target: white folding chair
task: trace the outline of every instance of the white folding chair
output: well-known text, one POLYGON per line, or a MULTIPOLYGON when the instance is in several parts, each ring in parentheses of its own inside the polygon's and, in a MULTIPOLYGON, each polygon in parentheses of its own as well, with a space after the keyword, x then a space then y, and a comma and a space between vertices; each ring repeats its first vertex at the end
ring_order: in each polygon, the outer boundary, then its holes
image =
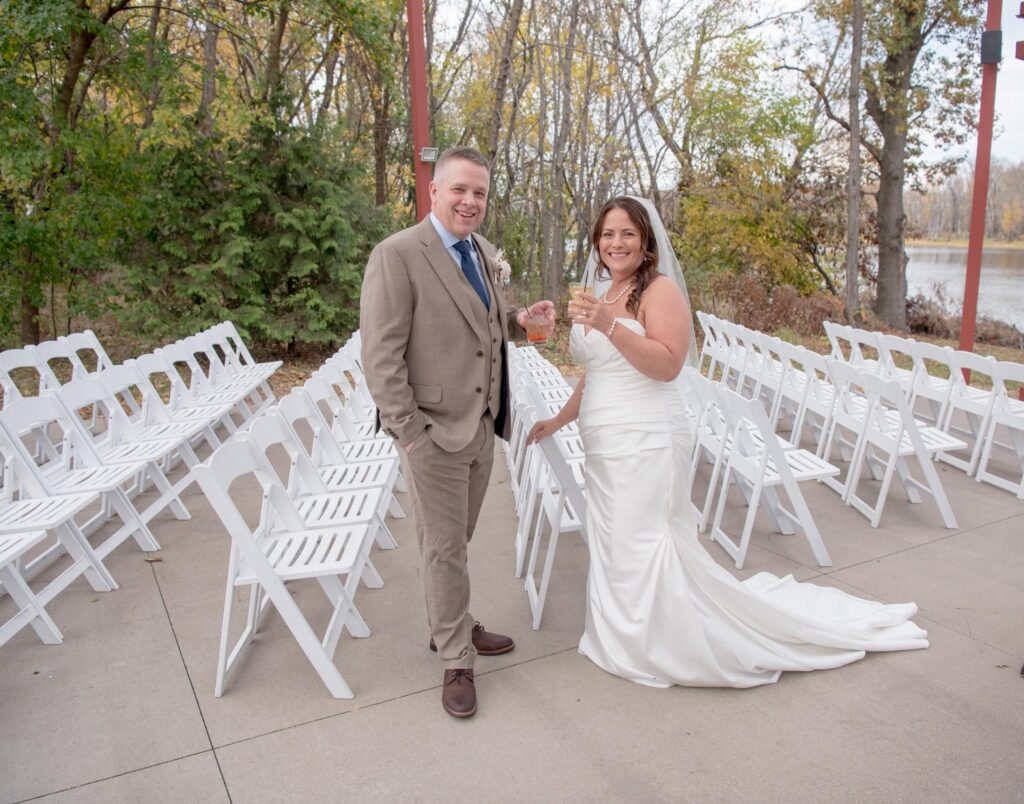
POLYGON ((777 531, 789 534, 794 533, 794 525, 802 531, 819 565, 831 566, 832 562, 798 484, 803 481, 818 480, 838 474, 838 469, 807 450, 791 448, 785 449, 773 431, 764 410, 756 400, 748 400, 727 388, 721 388, 719 397, 730 421, 732 436, 710 538, 719 543, 734 560, 737 568, 743 568, 757 511, 762 498, 777 531), (723 530, 722 523, 732 480, 749 492, 747 514, 742 532, 737 542, 723 530), (792 511, 782 504, 777 491, 779 486, 786 492, 792 511))
POLYGON ((941 428, 945 427, 947 409, 953 385, 951 360, 953 350, 947 346, 940 346, 922 341, 915 341, 913 346, 914 364, 915 371, 911 401, 911 407, 917 415, 922 416, 932 425, 941 428), (924 411, 918 402, 924 400, 924 411))
MULTIPOLYGON (((586 506, 584 494, 570 468, 565 455, 560 448, 561 441, 554 437, 541 440, 537 445, 553 480, 543 485, 537 529, 535 533, 526 574, 525 585, 533 617, 532 626, 534 630, 539 629, 559 538, 564 533, 578 533, 586 543, 586 506), (549 535, 539 585, 536 580, 536 569, 540 553, 545 524, 549 535)), ((538 419, 533 411, 525 410, 523 414, 528 428, 538 419)))
POLYGON ((983 447, 984 437, 987 432, 996 400, 1000 394, 999 381, 996 372, 996 362, 994 358, 960 350, 950 350, 952 387, 946 408, 943 431, 970 439, 964 446, 970 452, 966 458, 951 452, 939 453, 939 459, 965 471, 969 477, 974 474, 983 447), (987 389, 969 384, 963 374, 968 370, 975 381, 978 375, 987 376, 991 387, 987 389), (967 427, 959 426, 958 414, 962 415, 967 427))
POLYGON ((912 398, 917 372, 917 366, 915 358, 915 340, 891 334, 878 333, 877 338, 878 348, 881 365, 879 374, 885 378, 897 381, 909 402, 912 398), (902 363, 906 364, 910 367, 899 365, 902 363))
POLYGON ((837 489, 844 501, 866 516, 874 528, 878 526, 893 477, 898 478, 911 503, 921 503, 920 491, 931 495, 947 528, 956 529, 957 523, 933 463, 933 457, 938 453, 966 446, 963 442, 938 429, 917 423, 897 383, 831 360, 829 366, 837 381, 851 386, 850 390, 837 390, 837 397, 842 400, 852 394, 852 386, 861 386, 864 394, 859 405, 842 407, 838 403, 833 426, 842 426, 856 432, 852 457, 846 479, 837 489), (857 495, 864 465, 881 484, 874 506, 857 495), (910 456, 916 459, 925 478, 924 483, 912 476, 907 460, 910 456))
POLYGON ((986 482, 1014 493, 1020 499, 1024 500, 1024 401, 1012 396, 1007 383, 1024 386, 1024 364, 1002 361, 996 364, 995 371, 999 392, 990 418, 988 432, 983 440, 984 446, 975 475, 978 482, 986 482), (990 468, 994 446, 1004 447, 1009 450, 1013 476, 1005 479, 990 468), (1001 428, 1008 433, 1009 442, 1005 443, 996 441, 1001 428))
POLYGON ((253 641, 269 604, 273 604, 302 650, 334 698, 350 698, 354 695, 332 659, 344 627, 355 637, 369 636, 369 629, 355 605, 353 598, 373 538, 366 523, 308 529, 262 454, 244 436, 221 446, 207 462, 193 469, 196 479, 231 537, 231 544, 214 695, 222 696, 227 679, 253 641), (310 578, 317 580, 334 608, 324 636, 318 639, 284 583, 310 578), (230 495, 231 484, 243 477, 252 477, 264 492, 259 524, 252 530, 230 495), (233 601, 237 587, 250 587, 248 616, 240 638, 229 647, 233 601), (271 519, 278 523, 279 530, 271 530, 271 519))

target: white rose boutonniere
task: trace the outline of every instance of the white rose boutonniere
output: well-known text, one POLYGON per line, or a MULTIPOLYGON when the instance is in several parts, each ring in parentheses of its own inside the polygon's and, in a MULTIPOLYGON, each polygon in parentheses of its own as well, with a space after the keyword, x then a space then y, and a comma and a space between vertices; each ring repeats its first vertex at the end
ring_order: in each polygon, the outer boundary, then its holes
POLYGON ((509 285, 511 278, 511 266, 507 259, 503 249, 498 249, 495 255, 495 263, 497 271, 497 276, 500 282, 504 285, 509 285))

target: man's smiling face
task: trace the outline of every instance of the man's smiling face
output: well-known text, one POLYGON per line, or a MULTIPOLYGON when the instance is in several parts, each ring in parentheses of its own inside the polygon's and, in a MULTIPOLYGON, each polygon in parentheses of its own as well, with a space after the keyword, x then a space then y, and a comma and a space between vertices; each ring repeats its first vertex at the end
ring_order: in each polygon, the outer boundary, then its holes
POLYGON ((448 232, 463 240, 477 229, 485 216, 489 186, 489 171, 483 166, 461 159, 452 159, 442 164, 430 185, 430 193, 433 214, 437 217, 448 232))

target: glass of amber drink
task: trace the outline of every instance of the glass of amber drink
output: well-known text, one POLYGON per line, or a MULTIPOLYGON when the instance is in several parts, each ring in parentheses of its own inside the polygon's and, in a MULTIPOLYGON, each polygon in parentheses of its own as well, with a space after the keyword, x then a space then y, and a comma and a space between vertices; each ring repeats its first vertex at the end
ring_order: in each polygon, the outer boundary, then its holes
POLYGON ((528 341, 531 345, 538 346, 546 344, 551 331, 551 324, 547 317, 532 315, 526 318, 525 326, 528 341))
POLYGON ((577 294, 587 292, 588 286, 584 280, 569 282, 569 296, 568 313, 570 321, 574 320, 576 314, 580 312, 580 307, 577 294))

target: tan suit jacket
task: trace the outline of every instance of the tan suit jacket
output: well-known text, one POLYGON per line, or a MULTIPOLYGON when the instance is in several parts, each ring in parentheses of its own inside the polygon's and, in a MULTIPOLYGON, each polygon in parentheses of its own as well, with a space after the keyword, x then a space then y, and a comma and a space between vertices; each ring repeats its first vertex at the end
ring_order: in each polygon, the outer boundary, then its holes
POLYGON ((521 336, 513 311, 507 311, 495 277, 494 248, 484 237, 473 235, 492 301, 489 314, 441 240, 428 217, 421 222, 384 240, 371 252, 364 279, 361 300, 362 366, 384 430, 404 446, 416 440, 426 429, 436 445, 452 453, 465 447, 473 438, 487 409, 494 418, 496 435, 509 438, 508 398, 505 351, 510 325, 521 336))

